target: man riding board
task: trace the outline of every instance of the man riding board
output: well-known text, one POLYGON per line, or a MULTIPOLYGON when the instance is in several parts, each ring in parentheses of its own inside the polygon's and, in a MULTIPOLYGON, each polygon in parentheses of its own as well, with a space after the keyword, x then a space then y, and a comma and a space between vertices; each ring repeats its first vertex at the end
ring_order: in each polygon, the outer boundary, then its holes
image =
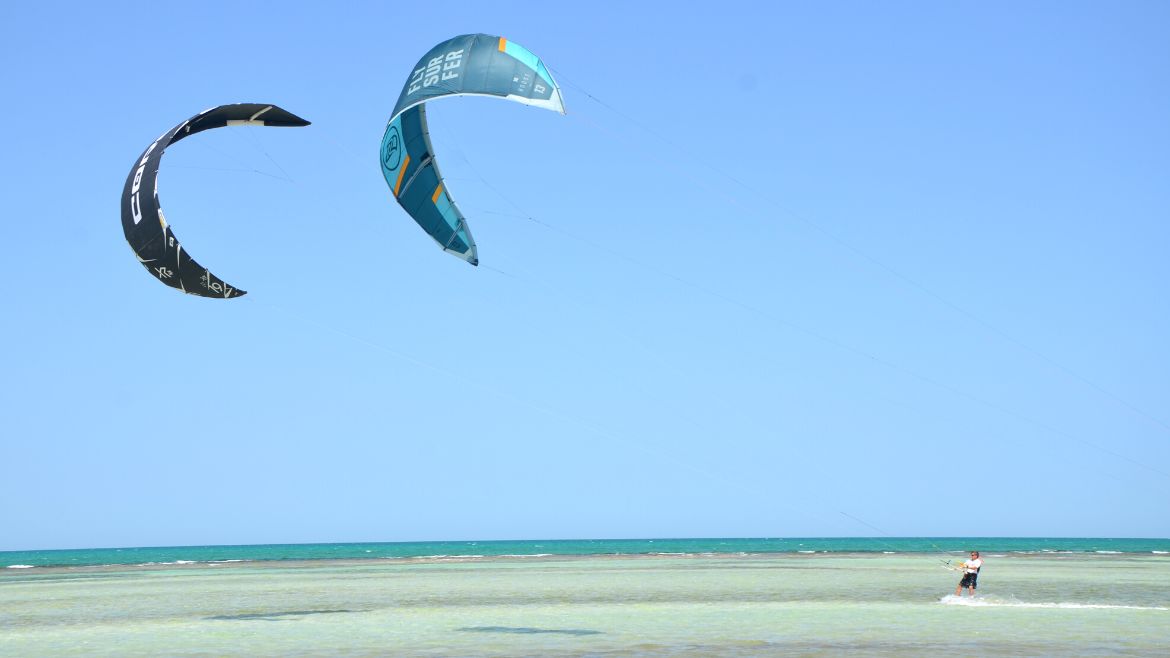
POLYGON ((962 588, 967 587, 971 598, 975 595, 978 574, 983 562, 978 551, 972 551, 970 554, 971 559, 963 563, 960 563, 960 567, 964 572, 963 578, 955 589, 955 596, 961 597, 962 588))

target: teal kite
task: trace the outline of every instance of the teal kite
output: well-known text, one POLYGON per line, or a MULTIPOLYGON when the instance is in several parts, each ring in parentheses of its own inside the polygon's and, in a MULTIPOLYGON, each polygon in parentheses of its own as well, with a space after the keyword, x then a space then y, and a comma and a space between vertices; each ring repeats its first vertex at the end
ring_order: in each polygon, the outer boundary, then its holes
POLYGON ((479 34, 458 36, 438 44, 421 58, 406 82, 389 120, 381 145, 380 156, 382 171, 394 197, 404 209, 444 250, 478 266, 477 249, 463 215, 453 201, 435 161, 427 125, 425 103, 437 98, 467 95, 492 96, 565 113, 561 90, 542 61, 527 49, 502 37, 479 34))

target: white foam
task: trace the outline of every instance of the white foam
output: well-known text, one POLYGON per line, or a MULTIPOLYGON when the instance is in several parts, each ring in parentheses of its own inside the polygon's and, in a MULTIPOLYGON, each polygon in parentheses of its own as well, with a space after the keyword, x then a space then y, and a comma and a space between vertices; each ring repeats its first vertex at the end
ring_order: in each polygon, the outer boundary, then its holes
POLYGON ((28 569, 35 568, 35 565, 30 565, 17 564, 11 565, 5 567, 11 569, 28 569))
POLYGON ((177 561, 165 562, 150 562, 140 563, 135 566, 151 566, 174 565, 195 564, 197 561, 185 560, 175 560, 177 561))
POLYGON ((945 605, 958 605, 976 607, 1008 607, 1031 608, 1068 609, 1117 609, 1140 610, 1170 611, 1169 607, 1124 605, 1062 602, 1038 602, 1006 601, 993 598, 959 597, 952 595, 946 595, 941 598, 939 602, 945 605))
POLYGON ((205 561, 187 560, 178 560, 167 562, 162 562, 154 561, 142 563, 138 563, 134 566, 160 566, 177 565, 204 564, 214 566, 224 563, 247 562, 252 560, 236 559, 226 559, 222 560, 205 561))
POLYGON ((1151 551, 1154 554, 1170 554, 1170 551, 1164 551, 1155 550, 1151 551))
POLYGON ((1101 554, 1120 554, 1123 552, 1119 551, 1099 550, 1094 552, 1101 554))

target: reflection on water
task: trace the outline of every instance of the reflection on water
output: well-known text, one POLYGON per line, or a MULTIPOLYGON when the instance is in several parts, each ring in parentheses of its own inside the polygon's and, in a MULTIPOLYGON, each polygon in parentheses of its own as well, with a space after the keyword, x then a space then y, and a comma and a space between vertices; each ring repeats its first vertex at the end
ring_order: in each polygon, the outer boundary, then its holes
POLYGON ((586 629, 550 629, 526 627, 484 626, 478 627, 466 627, 455 629, 461 631, 468 632, 491 633, 532 634, 558 634, 579 636, 592 635, 601 635, 601 631, 586 629))

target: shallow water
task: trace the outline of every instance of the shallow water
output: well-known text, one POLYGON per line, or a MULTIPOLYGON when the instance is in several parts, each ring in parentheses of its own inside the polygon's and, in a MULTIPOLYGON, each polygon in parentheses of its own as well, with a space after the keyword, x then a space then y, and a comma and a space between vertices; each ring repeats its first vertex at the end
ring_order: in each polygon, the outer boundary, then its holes
POLYGON ((93 567, 29 570, 0 576, 0 655, 326 655, 546 655, 683 656, 722 655, 895 656, 951 653, 988 656, 1047 655, 1086 656, 1157 655, 1170 646, 1170 558, 1163 556, 1101 555, 1023 556, 986 554, 978 598, 950 597, 959 576, 931 557, 919 555, 833 555, 613 556, 426 560, 329 561, 138 567, 93 567))

